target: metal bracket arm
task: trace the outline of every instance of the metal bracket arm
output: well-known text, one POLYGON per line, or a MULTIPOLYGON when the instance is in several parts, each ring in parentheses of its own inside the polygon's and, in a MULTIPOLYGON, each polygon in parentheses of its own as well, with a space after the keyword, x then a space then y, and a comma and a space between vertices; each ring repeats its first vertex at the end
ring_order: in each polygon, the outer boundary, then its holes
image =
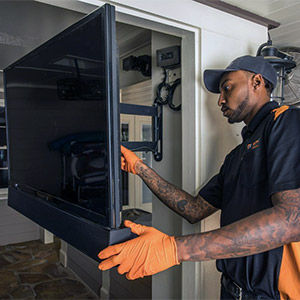
POLYGON ((155 104, 152 106, 135 105, 135 104, 120 103, 120 114, 140 115, 145 116, 152 116, 152 142, 147 141, 133 142, 130 141, 126 142, 122 142, 123 146, 133 151, 145 151, 145 152, 149 151, 153 152, 154 158, 157 162, 162 160, 162 105, 155 104))

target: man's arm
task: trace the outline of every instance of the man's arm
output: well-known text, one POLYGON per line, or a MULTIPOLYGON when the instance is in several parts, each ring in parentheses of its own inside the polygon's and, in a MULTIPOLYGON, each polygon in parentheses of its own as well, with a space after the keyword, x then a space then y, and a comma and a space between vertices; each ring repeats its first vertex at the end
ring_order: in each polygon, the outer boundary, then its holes
POLYGON ((146 165, 142 161, 138 161, 135 166, 135 170, 137 175, 141 177, 142 179, 154 194, 165 204, 171 209, 178 214, 183 217, 192 224, 197 222, 207 217, 218 210, 206 201, 199 195, 195 197, 169 183, 161 177, 152 169, 146 165))
POLYGON ((198 261, 229 258, 246 256, 262 252, 287 244, 291 242, 300 241, 300 189, 296 189, 276 193, 272 197, 273 207, 259 212, 236 222, 213 231, 175 238, 178 254, 179 261, 198 261))
POLYGON ((300 241, 300 189, 276 193, 272 198, 274 206, 270 208, 257 213, 232 224, 210 232, 174 238, 163 233, 154 228, 137 224, 125 222, 125 226, 130 228, 138 237, 123 243, 108 247, 99 253, 99 258, 103 260, 98 267, 102 270, 106 270, 118 265, 118 272, 123 275, 125 272, 128 279, 134 279, 145 276, 155 274, 178 264, 182 261, 198 261, 229 258, 245 256, 259 253, 296 241, 300 241), (148 259, 154 257, 157 259, 148 259))

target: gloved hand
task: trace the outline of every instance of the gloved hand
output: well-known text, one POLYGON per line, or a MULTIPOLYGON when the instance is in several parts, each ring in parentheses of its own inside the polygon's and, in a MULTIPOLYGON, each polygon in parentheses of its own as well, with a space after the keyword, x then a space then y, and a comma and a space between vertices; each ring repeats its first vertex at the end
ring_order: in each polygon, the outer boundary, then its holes
POLYGON ((121 170, 135 174, 136 174, 135 166, 138 161, 142 161, 138 156, 128 149, 124 147, 121 144, 121 154, 122 152, 121 161, 121 170))
POLYGON ((119 264, 118 271, 121 274, 127 273, 126 274, 127 279, 131 280, 154 274, 167 269, 179 263, 177 255, 177 248, 174 236, 169 236, 152 227, 145 226, 133 223, 133 222, 126 220, 124 223, 126 227, 131 228, 131 231, 139 236, 139 237, 117 245, 109 246, 98 254, 98 258, 106 259, 99 264, 99 269, 103 270, 107 270, 119 264))

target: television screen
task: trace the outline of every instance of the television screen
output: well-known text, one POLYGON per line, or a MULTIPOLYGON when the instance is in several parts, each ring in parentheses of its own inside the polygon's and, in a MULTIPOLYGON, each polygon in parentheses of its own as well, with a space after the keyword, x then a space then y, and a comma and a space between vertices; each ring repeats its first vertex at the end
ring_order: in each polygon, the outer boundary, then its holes
POLYGON ((31 216, 36 205, 34 201, 63 210, 76 216, 110 228, 118 228, 120 224, 120 191, 119 114, 118 83, 114 11, 112 6, 105 5, 70 27, 4 70, 7 119, 9 175, 9 204, 45 227, 39 216, 31 216), (32 196, 26 205, 26 200, 20 200, 20 194, 32 196), (32 210, 28 209, 32 205, 32 210))

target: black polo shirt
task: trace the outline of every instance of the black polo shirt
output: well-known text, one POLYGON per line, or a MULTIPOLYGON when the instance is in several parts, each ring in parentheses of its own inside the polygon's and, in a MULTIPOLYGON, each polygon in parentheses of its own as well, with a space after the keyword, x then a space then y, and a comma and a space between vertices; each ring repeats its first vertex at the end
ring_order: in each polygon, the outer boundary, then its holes
MULTIPOLYGON (((262 210, 272 207, 271 195, 279 191, 300 188, 300 110, 289 108, 284 111, 284 107, 278 108, 277 102, 268 102, 260 109, 251 121, 249 125, 244 127, 242 131, 243 142, 227 155, 219 173, 215 176, 200 190, 199 194, 208 202, 215 207, 221 209, 221 226, 227 225, 262 210)), ((272 250, 254 255, 238 258, 223 259, 217 261, 217 268, 246 290, 274 299, 279 298, 278 282, 282 258, 283 246, 272 250)))

